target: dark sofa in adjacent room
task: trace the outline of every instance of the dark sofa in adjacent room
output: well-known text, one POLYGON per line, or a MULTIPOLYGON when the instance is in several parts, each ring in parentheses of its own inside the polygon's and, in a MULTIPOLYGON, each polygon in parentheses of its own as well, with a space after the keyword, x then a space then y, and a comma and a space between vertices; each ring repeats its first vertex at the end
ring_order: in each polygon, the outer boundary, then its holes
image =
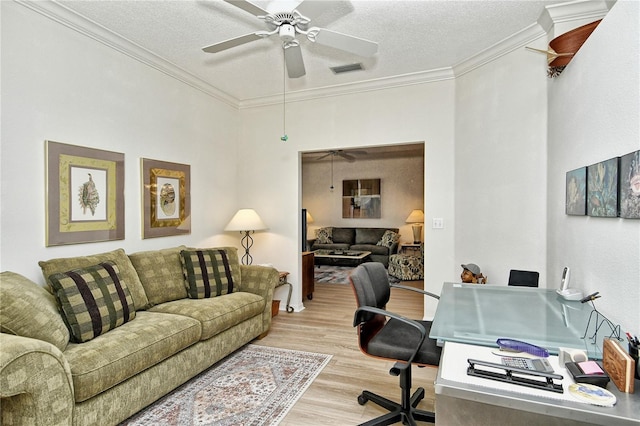
MULTIPOLYGON (((321 249, 332 250, 368 251, 372 252, 368 260, 382 263, 387 268, 390 255, 396 253, 399 239, 398 228, 379 228, 357 227, 327 227, 316 230, 316 238, 311 247, 312 251, 321 249)), ((316 264, 322 264, 328 260, 316 257, 316 264)))

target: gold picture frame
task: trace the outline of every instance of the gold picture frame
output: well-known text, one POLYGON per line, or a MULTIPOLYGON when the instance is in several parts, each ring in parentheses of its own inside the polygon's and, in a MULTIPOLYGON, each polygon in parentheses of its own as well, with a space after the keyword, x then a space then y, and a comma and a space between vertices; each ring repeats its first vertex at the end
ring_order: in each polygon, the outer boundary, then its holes
POLYGON ((190 217, 190 166, 188 165, 156 160, 141 158, 142 185, 143 197, 143 210, 142 219, 143 239, 159 237, 190 234, 191 230, 190 217))
POLYGON ((46 208, 46 227, 45 245, 50 246, 96 242, 124 239, 125 230, 124 205, 124 154, 115 152, 61 143, 47 140, 45 144, 46 208))

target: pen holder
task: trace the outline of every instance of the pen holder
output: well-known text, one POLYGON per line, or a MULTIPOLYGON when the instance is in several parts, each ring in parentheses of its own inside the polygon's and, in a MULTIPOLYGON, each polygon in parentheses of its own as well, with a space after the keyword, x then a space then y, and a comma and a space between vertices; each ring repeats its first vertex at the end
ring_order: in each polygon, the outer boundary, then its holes
POLYGON ((635 379, 640 379, 640 371, 639 354, 639 350, 638 346, 631 343, 629 343, 629 354, 635 361, 635 379))

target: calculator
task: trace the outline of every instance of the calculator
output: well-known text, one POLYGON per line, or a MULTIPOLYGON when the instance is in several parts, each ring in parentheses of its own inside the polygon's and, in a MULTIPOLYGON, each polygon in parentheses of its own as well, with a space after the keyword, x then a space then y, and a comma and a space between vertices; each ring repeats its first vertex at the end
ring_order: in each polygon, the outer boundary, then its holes
POLYGON ((553 373, 554 371, 549 362, 546 358, 536 358, 532 359, 512 357, 502 357, 502 364, 511 367, 548 373, 553 373))

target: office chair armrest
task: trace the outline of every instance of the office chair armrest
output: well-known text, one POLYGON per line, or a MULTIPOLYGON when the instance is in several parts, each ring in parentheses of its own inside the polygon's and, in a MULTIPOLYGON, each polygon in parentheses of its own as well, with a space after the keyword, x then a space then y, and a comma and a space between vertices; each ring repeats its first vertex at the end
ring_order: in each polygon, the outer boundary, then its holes
POLYGON ((408 290, 421 293, 439 300, 440 296, 430 292, 416 288, 397 284, 390 283, 390 287, 395 288, 403 289, 404 290, 408 290))
POLYGON ((404 369, 409 368, 411 364, 427 336, 426 330, 423 325, 419 322, 403 316, 379 308, 367 306, 363 306, 356 309, 354 316, 353 327, 357 326, 364 321, 360 318, 365 312, 383 315, 397 320, 416 328, 420 334, 420 339, 418 344, 406 364, 397 368, 404 369))

